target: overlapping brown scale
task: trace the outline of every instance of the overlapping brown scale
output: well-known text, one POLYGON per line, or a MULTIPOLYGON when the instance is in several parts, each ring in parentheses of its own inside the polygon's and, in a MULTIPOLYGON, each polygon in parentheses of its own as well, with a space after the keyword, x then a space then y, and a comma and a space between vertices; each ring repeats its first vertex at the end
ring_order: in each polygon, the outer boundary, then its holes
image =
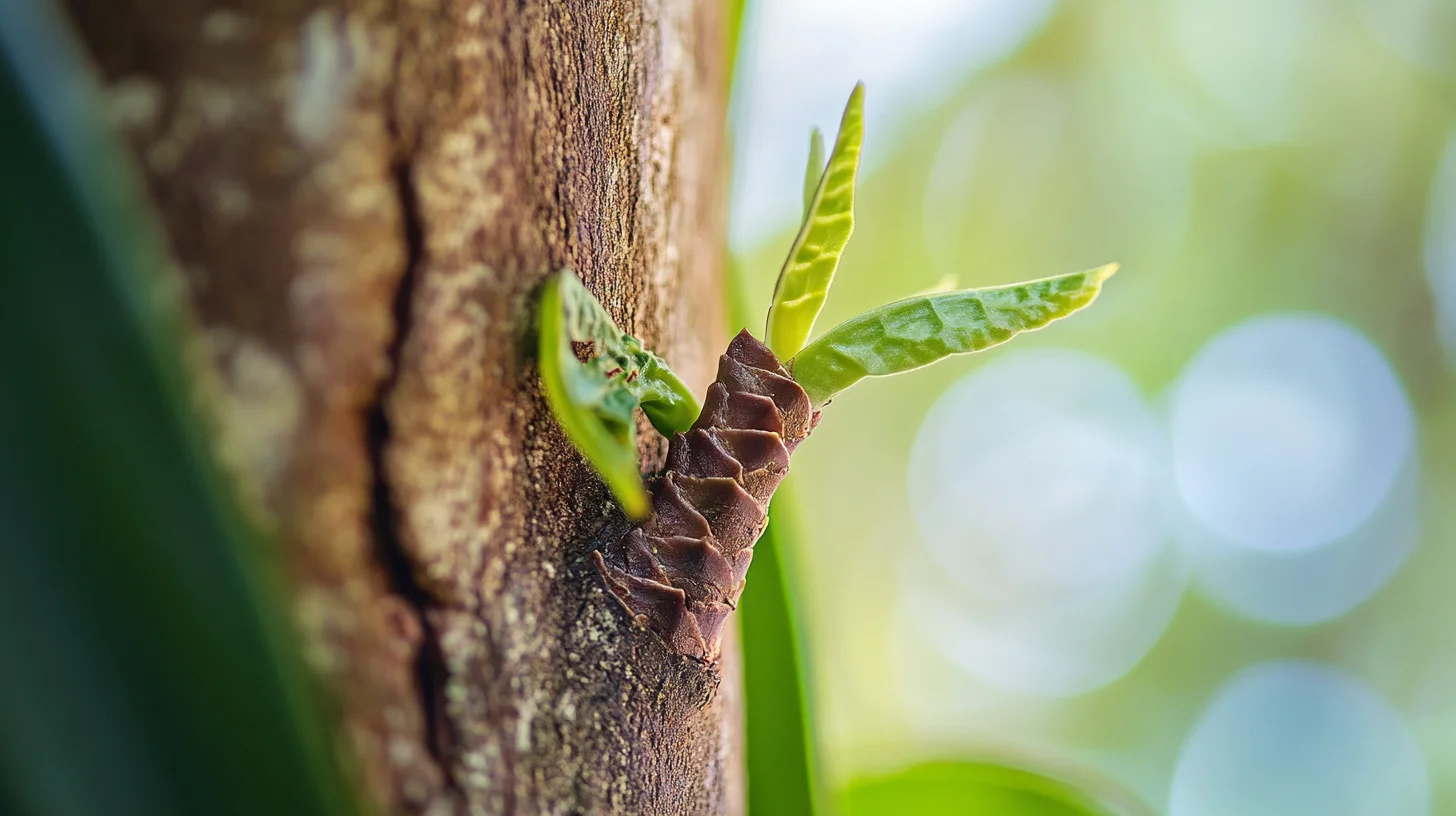
POLYGON ((761 394, 744 392, 731 392, 723 383, 715 382, 709 387, 708 394, 694 429, 721 428, 752 428, 783 435, 782 415, 772 399, 761 394))
POLYGON ((729 562, 711 540, 701 538, 672 537, 647 539, 657 560, 657 566, 674 586, 686 582, 700 583, 708 590, 703 595, 718 600, 728 601, 735 598, 742 575, 735 575, 729 562))
POLYGON ((665 478, 679 486, 683 496, 708 523, 712 534, 724 552, 731 552, 753 544, 766 522, 766 511, 737 480, 725 478, 698 478, 670 472, 665 478))
POLYGON ((759 341, 745 328, 740 331, 730 342, 724 356, 732 358, 745 365, 788 376, 788 372, 769 347, 759 341))
MULTIPOLYGON (((728 564, 732 578, 740 588, 746 579, 746 575, 753 555, 753 547, 746 547, 736 552, 724 555, 724 559, 728 564)), ((733 599, 736 604, 736 596, 733 599)))
POLYGON ((718 382, 723 383, 730 392, 739 391, 770 397, 781 415, 783 428, 782 435, 786 441, 797 442, 806 436, 809 430, 811 404, 806 392, 793 380, 786 375, 747 366, 731 357, 725 355, 720 358, 718 382))
POLYGON ((594 554, 596 564, 608 586, 634 617, 654 629, 675 650, 684 655, 705 660, 714 659, 717 651, 716 638, 711 649, 703 638, 695 615, 689 611, 685 592, 681 589, 628 574, 605 562, 600 552, 594 554))
POLYGON ((675 585, 668 571, 661 565, 652 540, 639 528, 631 531, 622 541, 626 567, 625 572, 639 578, 648 579, 671 586, 675 585))
POLYGON ((676 435, 670 446, 666 467, 667 471, 700 477, 723 477, 736 479, 742 477, 746 465, 718 441, 719 432, 698 429, 676 435), (678 439, 684 436, 691 439, 678 439))
POLYGON ((739 478, 746 490, 763 505, 767 505, 778 485, 788 472, 789 452, 779 435, 763 431, 743 429, 723 429, 713 431, 714 443, 741 464, 742 472, 739 478))
POLYGON ((735 606, 722 602, 693 602, 688 605, 689 613, 695 620, 699 634, 705 645, 711 644, 712 656, 716 658, 723 625, 735 606))
POLYGON ((653 514, 643 526, 648 535, 661 537, 682 536, 704 538, 712 535, 712 530, 708 522, 683 492, 672 471, 668 471, 655 487, 653 497, 653 514))
POLYGON ((789 465, 789 456, 778 433, 749 429, 720 429, 710 433, 715 445, 727 455, 739 463, 744 472, 766 468, 786 472, 789 465))
POLYGON ((703 409, 691 432, 676 435, 670 442, 666 470, 653 486, 653 516, 596 555, 597 566, 610 590, 636 618, 655 630, 680 654, 711 663, 717 659, 721 631, 742 590, 755 543, 766 523, 766 507, 788 469, 790 453, 818 422, 808 398, 769 349, 745 331, 736 336, 720 360, 717 381, 709 387, 703 409))

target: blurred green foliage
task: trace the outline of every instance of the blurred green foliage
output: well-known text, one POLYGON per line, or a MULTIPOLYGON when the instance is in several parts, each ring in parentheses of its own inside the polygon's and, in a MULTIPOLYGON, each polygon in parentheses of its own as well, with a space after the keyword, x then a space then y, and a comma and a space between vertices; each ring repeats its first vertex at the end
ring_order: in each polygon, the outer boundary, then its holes
POLYGON ((971 762, 938 762, 918 765, 890 775, 860 778, 851 783, 843 793, 844 816, 900 816, 905 813, 920 816, 1128 816, 1149 812, 1134 803, 1115 807, 1104 798, 1091 795, 1084 788, 1053 777, 1014 766, 971 762))
POLYGON ((797 582, 793 551, 798 531, 792 485, 781 484, 770 507, 770 524, 755 546, 751 574, 739 603, 738 614, 743 643, 748 811, 753 816, 807 816, 825 811, 822 773, 818 765, 815 727, 809 697, 809 669, 803 644, 803 611, 794 588, 797 582))
POLYGON ((332 740, 282 614, 284 603, 263 565, 268 559, 235 508, 188 405, 173 316, 157 294, 162 255, 141 197, 108 133, 96 119, 97 97, 65 32, 44 4, 0 3, 0 279, 0 654, 0 812, 19 814, 344 814, 357 812, 332 749, 332 740))

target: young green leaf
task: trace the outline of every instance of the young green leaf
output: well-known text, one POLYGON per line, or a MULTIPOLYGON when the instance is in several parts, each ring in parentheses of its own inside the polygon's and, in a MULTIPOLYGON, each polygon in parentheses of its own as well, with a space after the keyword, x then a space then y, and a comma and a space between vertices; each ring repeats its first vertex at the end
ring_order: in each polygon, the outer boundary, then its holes
POLYGON ((648 496, 641 480, 635 430, 631 414, 637 403, 626 390, 612 384, 595 360, 583 364, 576 358, 567 326, 570 322, 563 301, 562 289, 568 273, 549 278, 541 294, 538 330, 538 358, 545 392, 555 414, 571 440, 596 468, 628 514, 635 518, 645 517, 649 507, 648 496))
POLYGON ((688 430, 697 418, 700 408, 691 390, 673 373, 664 360, 644 348, 638 339, 621 331, 598 301, 573 273, 565 269, 559 275, 561 300, 568 339, 574 343, 590 345, 596 366, 615 388, 625 390, 635 398, 656 429, 666 437, 688 430))
POLYGON ((694 395, 660 358, 643 348, 639 340, 622 332, 598 302, 573 273, 565 269, 546 282, 539 303, 538 350, 542 377, 549 403, 571 439, 600 472, 629 515, 640 519, 648 512, 648 499, 640 475, 633 411, 640 406, 656 428, 666 436, 689 429, 700 411, 694 395), (578 359, 578 351, 588 359, 578 359))
POLYGON ((823 404, 839 392, 867 376, 887 376, 929 365, 947 356, 978 351, 1001 343, 1022 332, 1037 329, 1086 307, 1097 297, 1105 280, 1117 271, 1116 263, 1096 269, 1005 286, 911 297, 864 313, 836 326, 805 348, 789 362, 794 379, 807 391, 815 407, 823 404))
POLYGON ((803 212, 800 219, 807 219, 813 206, 815 196, 818 191, 825 167, 825 145, 822 131, 818 127, 814 127, 811 132, 809 156, 805 174, 803 197, 803 212))
POLYGON ((775 287, 766 327, 766 342, 780 359, 788 359, 800 350, 809 336, 825 299, 843 251, 853 229, 853 195, 863 136, 863 103, 864 85, 857 84, 848 101, 832 153, 809 203, 801 228, 792 245, 775 287))

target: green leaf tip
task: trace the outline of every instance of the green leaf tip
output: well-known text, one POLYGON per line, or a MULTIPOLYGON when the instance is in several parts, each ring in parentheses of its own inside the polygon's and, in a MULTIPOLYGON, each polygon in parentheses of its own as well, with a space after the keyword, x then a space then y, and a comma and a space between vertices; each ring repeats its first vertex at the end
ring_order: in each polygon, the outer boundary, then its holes
POLYGON ((1007 341, 1019 333, 1036 330, 1089 306, 1100 293, 1103 283, 1119 269, 1117 263, 1095 269, 1004 286, 929 294, 912 297, 861 314, 836 326, 799 352, 788 364, 795 380, 806 390, 816 408, 864 377, 893 375, 925 366, 949 356, 980 351, 1007 341))
POLYGON ((658 431, 667 436, 687 430, 696 419, 700 409, 694 395, 660 358, 643 348, 639 340, 621 331, 598 301, 569 269, 550 276, 542 288, 538 309, 538 357, 546 398, 570 439, 598 471, 630 517, 641 519, 649 512, 649 501, 641 478, 633 411, 640 406, 658 431))
MULTIPOLYGON (((780 359, 787 359, 799 352, 810 335, 828 292, 844 249, 853 230, 853 197, 863 138, 864 124, 863 108, 864 84, 859 82, 849 97, 831 155, 810 196, 807 188, 804 219, 776 283, 765 332, 766 343, 780 359)), ((817 165, 811 140, 810 176, 817 165)))

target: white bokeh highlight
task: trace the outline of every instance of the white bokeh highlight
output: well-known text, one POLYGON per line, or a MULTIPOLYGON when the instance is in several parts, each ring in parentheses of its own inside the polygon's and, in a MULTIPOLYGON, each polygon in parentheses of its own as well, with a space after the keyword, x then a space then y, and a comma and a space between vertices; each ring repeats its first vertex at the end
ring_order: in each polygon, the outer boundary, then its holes
POLYGON ((1114 363, 1071 351, 1031 350, 1011 353, 955 384, 936 403, 920 426, 912 451, 909 484, 912 512, 925 547, 908 558, 902 601, 908 616, 935 648, 961 670, 1003 690, 1040 696, 1065 697, 1092 691, 1122 676, 1146 654, 1168 623, 1182 593, 1185 574, 1178 552, 1167 544, 1162 491, 1167 479, 1165 445, 1156 416, 1131 381, 1114 363))
POLYGON ((1452 136, 1445 149, 1432 185, 1428 207, 1424 251, 1424 263, 1436 314, 1436 324, 1440 340, 1449 361, 1456 365, 1456 136, 1452 136))
POLYGON ((1398 378, 1377 348, 1354 328, 1332 318, 1302 314, 1274 314, 1244 321, 1215 336, 1190 362, 1170 394, 1169 420, 1174 482, 1180 500, 1178 534, 1190 548, 1200 583, 1210 594, 1245 615, 1277 624, 1311 624, 1337 617, 1372 595, 1402 564, 1418 538, 1418 470, 1416 466, 1414 414, 1398 378))
POLYGON ((1421 69, 1448 77, 1456 76, 1456 54, 1451 47, 1452 39, 1456 34, 1456 5, 1449 0, 1351 0, 1363 20, 1378 39, 1405 60, 1421 69))
POLYGON ((798 220, 810 128, 818 125, 831 143, 846 99, 856 80, 867 84, 864 169, 869 170, 889 154, 895 131, 957 87, 968 74, 1011 55, 1044 26, 1057 6, 1056 0, 901 0, 892 4, 858 0, 777 0, 752 5, 739 61, 742 69, 735 108, 734 194, 730 243, 741 252, 798 220))
POLYGON ((1314 27, 1320 21, 1326 4, 1316 0, 1174 0, 1165 6, 1172 40, 1188 69, 1209 94, 1211 132, 1221 140, 1236 143, 1264 143, 1291 139, 1299 95, 1297 88, 1314 27))
POLYGON ((1234 676, 1218 691, 1185 742, 1173 777, 1167 813, 1173 816, 1424 816, 1431 812, 1429 779, 1425 758, 1401 715, 1368 686, 1336 669, 1298 660, 1255 665, 1234 676))

